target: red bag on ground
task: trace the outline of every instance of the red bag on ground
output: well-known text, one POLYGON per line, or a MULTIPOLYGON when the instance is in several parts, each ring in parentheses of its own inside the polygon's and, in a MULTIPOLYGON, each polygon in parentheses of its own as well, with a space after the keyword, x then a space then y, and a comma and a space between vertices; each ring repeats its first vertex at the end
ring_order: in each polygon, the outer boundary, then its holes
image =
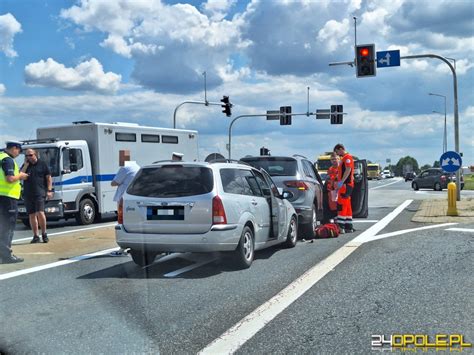
POLYGON ((339 228, 335 223, 326 223, 328 224, 321 225, 316 228, 315 232, 318 238, 334 238, 338 237, 340 233, 339 228))

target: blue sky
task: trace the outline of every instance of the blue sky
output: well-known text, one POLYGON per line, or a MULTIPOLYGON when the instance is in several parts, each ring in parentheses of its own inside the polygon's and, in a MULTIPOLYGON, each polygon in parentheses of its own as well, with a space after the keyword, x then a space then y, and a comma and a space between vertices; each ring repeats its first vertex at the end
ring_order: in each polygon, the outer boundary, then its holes
MULTIPOLYGON (((352 16, 358 17, 357 35, 359 43, 375 43, 377 50, 400 49, 401 56, 432 53, 456 59, 458 82, 461 150, 464 154, 464 165, 474 165, 474 2, 467 0, 433 1, 367 1, 359 0, 333 1, 290 0, 262 1, 209 0, 188 2, 149 0, 81 0, 0 0, 0 140, 33 138, 37 127, 82 120, 105 122, 130 122, 163 127, 172 127, 174 107, 185 100, 204 100, 202 71, 207 73, 208 100, 217 102, 224 95, 229 95, 234 104, 233 115, 258 114, 290 104, 294 112, 303 113, 307 108, 307 87, 310 87, 310 111, 342 103, 346 113, 343 126, 330 125, 328 121, 305 117, 294 117, 292 126, 281 126, 276 122, 258 118, 243 118, 233 126, 233 158, 257 153, 263 144, 275 155, 303 154, 312 159, 341 141, 357 156, 382 163, 389 157, 395 164, 402 156, 411 155, 422 164, 431 164, 441 156, 444 117, 431 111, 445 111, 442 97, 428 96, 429 91, 447 96, 448 134, 448 149, 454 149, 452 76, 443 62, 434 59, 402 60, 401 67, 379 69, 376 77, 357 79, 353 68, 347 66, 329 67, 327 63, 353 60, 354 30, 352 16)), ((178 111, 178 127, 199 130, 201 158, 212 152, 226 153, 227 134, 230 121, 217 106, 186 105, 178 111)))

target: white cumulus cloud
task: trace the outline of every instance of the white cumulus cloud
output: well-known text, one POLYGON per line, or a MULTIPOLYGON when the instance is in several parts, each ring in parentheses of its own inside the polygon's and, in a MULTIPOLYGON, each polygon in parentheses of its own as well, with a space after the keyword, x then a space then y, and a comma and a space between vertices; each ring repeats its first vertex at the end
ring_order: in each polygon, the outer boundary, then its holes
POLYGON ((0 96, 1 96, 6 92, 6 88, 4 84, 0 83, 0 96))
POLYGON ((18 56, 17 52, 13 49, 13 43, 15 35, 22 32, 21 25, 15 18, 12 14, 8 13, 4 15, 0 15, 0 51, 4 52, 7 57, 12 58, 18 56))
POLYGON ((25 68, 25 80, 28 85, 59 88, 67 90, 78 91, 88 91, 106 94, 112 94, 118 91, 120 87, 121 75, 110 72, 105 73, 101 64, 97 59, 92 58, 88 61, 84 61, 73 68, 68 68, 49 57, 46 61, 42 60, 36 63, 28 64, 25 68))

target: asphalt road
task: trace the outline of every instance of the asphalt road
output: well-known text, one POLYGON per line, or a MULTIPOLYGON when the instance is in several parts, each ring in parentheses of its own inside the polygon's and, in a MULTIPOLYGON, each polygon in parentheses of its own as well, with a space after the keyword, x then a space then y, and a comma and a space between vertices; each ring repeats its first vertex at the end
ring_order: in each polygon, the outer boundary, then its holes
MULTIPOLYGON (((175 254, 156 261, 153 265, 143 268, 137 267, 129 257, 101 256, 71 264, 0 280, 0 318, 3 326, 0 330, 0 353, 105 353, 109 354, 148 353, 175 354, 214 353, 273 354, 358 353, 365 354, 371 351, 371 335, 376 334, 463 334, 466 341, 474 341, 473 262, 474 225, 437 226, 430 229, 418 229, 427 226, 410 221, 422 199, 444 196, 440 192, 422 191, 416 194, 405 181, 390 179, 369 183, 369 218, 355 221, 356 233, 344 235, 338 238, 298 243, 294 249, 272 248, 257 253, 256 259, 249 270, 235 271, 220 255, 175 254), (460 226, 464 231, 448 230, 460 226)), ((59 233, 67 229, 80 227, 59 225, 54 231, 59 233)), ((18 238, 28 236, 28 232, 18 231, 18 238)))

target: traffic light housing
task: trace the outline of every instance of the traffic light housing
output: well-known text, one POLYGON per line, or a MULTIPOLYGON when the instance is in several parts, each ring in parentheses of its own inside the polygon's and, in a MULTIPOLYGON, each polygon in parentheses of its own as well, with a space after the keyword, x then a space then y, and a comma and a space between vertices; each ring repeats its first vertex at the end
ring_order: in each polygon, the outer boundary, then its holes
POLYGON ((343 124, 343 105, 331 105, 331 111, 330 118, 331 124, 343 124))
POLYGON ((268 148, 262 147, 260 149, 260 156, 270 156, 270 150, 268 148))
POLYGON ((223 109, 222 113, 223 112, 228 117, 229 117, 233 114, 231 112, 232 104, 230 103, 229 96, 223 96, 223 99, 219 100, 223 103, 221 106, 223 109))
POLYGON ((290 106, 282 106, 284 107, 280 107, 280 125, 291 125, 292 121, 292 115, 291 117, 292 107, 290 106))
POLYGON ((369 44, 365 45, 358 45, 355 47, 356 69, 356 77, 361 77, 376 76, 376 65, 375 56, 376 58, 375 45, 373 44, 369 44))

